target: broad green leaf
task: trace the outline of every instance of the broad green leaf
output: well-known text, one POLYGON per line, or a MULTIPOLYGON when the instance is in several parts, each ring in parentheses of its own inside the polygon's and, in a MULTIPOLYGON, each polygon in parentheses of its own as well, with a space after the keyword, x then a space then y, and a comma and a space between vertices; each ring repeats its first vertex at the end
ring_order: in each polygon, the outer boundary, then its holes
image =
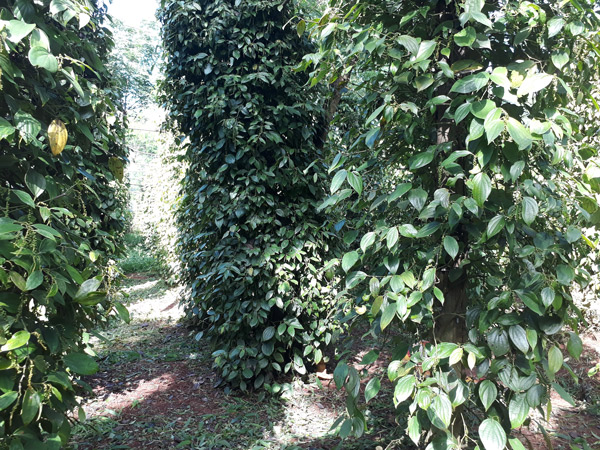
POLYGON ((487 338, 488 344, 495 356, 501 356, 509 352, 510 348, 508 335, 504 329, 495 328, 489 333, 487 338))
POLYGON ((43 283, 44 279, 44 275, 42 271, 40 270, 36 270, 29 275, 26 282, 26 290, 29 291, 33 290, 40 286, 43 283))
POLYGON ((545 287, 541 292, 541 296, 542 302, 547 309, 554 301, 555 299, 555 291, 550 287, 545 287))
POLYGON ((63 360, 66 366, 72 371, 77 374, 82 375, 91 375, 95 374, 98 370, 98 365, 94 359, 88 355, 83 353, 70 353, 63 357, 63 360))
POLYGON ((489 80, 489 75, 484 72, 478 72, 480 73, 472 74, 460 79, 454 83, 450 91, 464 94, 475 92, 481 89, 487 85, 489 80))
POLYGON ((363 190, 363 180, 361 175, 357 172, 348 172, 347 174, 347 178, 349 183, 354 190, 360 195, 362 194, 363 190))
POLYGON ((448 429, 452 416, 452 405, 446 394, 438 394, 433 400, 430 406, 427 410, 428 417, 434 426, 442 430, 448 429))
POLYGON ((529 350, 529 345, 526 332, 520 325, 514 325, 509 328, 509 335, 513 343, 522 353, 526 354, 529 350))
POLYGON ((420 153, 410 158, 409 163, 409 167, 412 171, 426 166, 432 162, 434 157, 435 151, 431 150, 424 152, 420 153))
POLYGON ((452 352, 449 358, 449 365, 452 366, 461 361, 464 351, 463 347, 459 347, 452 352))
POLYGON ((460 31, 454 35, 454 40, 458 46, 463 47, 471 47, 474 42, 475 42, 477 35, 475 28, 469 26, 464 28, 460 31))
POLYGON ((515 394, 513 398, 510 400, 509 407, 509 417, 511 424, 511 428, 515 429, 520 427, 528 417, 530 408, 527 402, 525 394, 515 394))
POLYGON ((482 207, 489 196, 492 190, 492 186, 491 181, 487 174, 480 172, 473 179, 473 198, 476 202, 478 206, 482 207))
POLYGON ((0 118, 0 140, 8 138, 14 134, 16 128, 11 125, 8 121, 2 118, 0 118))
POLYGON ((408 287, 412 289, 416 284, 416 280, 413 273, 410 271, 405 271, 407 272, 403 272, 400 276, 402 280, 408 287))
POLYGON ((96 292, 101 285, 101 281, 96 278, 91 279, 87 280, 82 283, 74 297, 74 301, 79 301, 83 299, 90 294, 96 292))
POLYGON ((118 315, 125 323, 129 324, 131 319, 130 314, 127 308, 122 304, 118 302, 114 302, 113 305, 118 315))
POLYGON ((263 341, 267 341, 273 338, 275 334, 275 328, 272 326, 271 326, 264 329, 262 337, 263 341))
POLYGON ((527 149, 533 142, 533 138, 530 133, 523 125, 521 122, 511 117, 507 120, 507 128, 510 135, 515 142, 518 146, 519 150, 527 149))
POLYGON ((574 272, 572 268, 566 265, 559 265, 556 267, 557 281, 561 284, 566 286, 570 286, 575 277, 574 272))
POLYGON ((379 378, 375 377, 368 382, 368 383, 365 388, 365 402, 367 403, 378 394, 379 390, 380 392, 381 384, 379 378))
POLYGON ((535 199, 525 196, 522 201, 522 217, 524 222, 529 226, 535 220, 538 214, 539 209, 538 205, 535 199))
POLYGON ((505 224, 505 217, 502 215, 497 215, 489 221, 487 228, 487 232, 488 238, 490 238, 497 234, 504 228, 505 224))
POLYGON ((389 303, 383 310, 380 321, 380 327, 382 331, 390 324, 394 317, 396 313, 397 309, 397 307, 395 303, 389 303))
POLYGON ((496 399, 498 394, 497 387, 491 380, 485 380, 480 383, 479 388, 479 397, 484 407, 484 409, 486 412, 496 399))
POLYGON ((581 339, 575 332, 569 332, 570 337, 567 345, 567 349, 570 355, 575 359, 579 359, 582 353, 583 349, 583 344, 581 339))
POLYGON ((416 378, 412 375, 407 375, 398 380, 395 387, 394 392, 394 401, 396 405, 401 403, 408 399, 412 394, 416 385, 416 378))
POLYGON ((566 401, 572 406, 576 406, 576 402, 575 401, 569 393, 559 384, 553 381, 552 386, 557 393, 566 401))
POLYGON ((397 227, 391 227, 388 231, 388 232, 386 236, 387 245, 388 249, 392 249, 396 244, 398 240, 399 236, 399 233, 397 227))
POLYGON ((0 396, 0 411, 4 410, 10 406, 15 402, 18 397, 18 392, 10 391, 0 396))
POLYGON ((408 421, 407 433, 410 438, 414 443, 417 447, 419 444, 421 432, 421 426, 417 417, 418 416, 412 416, 408 421))
POLYGON ((455 259, 459 251, 459 245, 455 238, 451 236, 446 236, 443 242, 444 248, 449 255, 450 255, 452 259, 455 259))
POLYGON ((343 256, 342 263, 342 269, 346 272, 348 272, 356 263, 359 259, 360 258, 358 252, 354 251, 352 251, 347 253, 343 256))
POLYGON ((543 73, 529 73, 527 77, 519 87, 517 92, 517 96, 521 97, 533 93, 537 92, 547 87, 554 80, 554 76, 549 74, 543 73))
POLYGON ((37 46, 30 49, 28 56, 30 61, 33 66, 40 67, 45 69, 52 73, 56 73, 58 70, 58 62, 57 58, 53 55, 44 47, 37 46))
POLYGON ((4 352, 13 350, 27 345, 30 339, 30 333, 25 330, 22 330, 17 332, 1 347, 0 351, 4 352))
POLYGON ((417 54, 419 51, 419 42, 414 37, 406 35, 401 35, 403 36, 400 36, 396 39, 398 43, 399 44, 403 46, 406 50, 412 54, 417 54))
POLYGON ((13 271, 12 270, 9 274, 10 279, 16 287, 22 291, 26 291, 26 281, 22 275, 17 272, 13 271))
POLYGON ((366 254, 366 250, 374 244, 376 239, 376 233, 372 232, 369 232, 363 236, 360 243, 360 247, 364 254, 365 252, 366 254))
POLYGON ((26 425, 30 423, 37 417, 41 410, 42 405, 41 398, 38 392, 33 389, 34 388, 29 387, 26 391, 23 398, 21 414, 21 418, 24 424, 26 425))
POLYGON ((35 200, 45 191, 46 187, 46 180, 41 174, 31 169, 25 174, 25 182, 30 191, 33 195, 35 200))
POLYGON ((434 80, 433 75, 432 77, 430 73, 426 75, 422 75, 415 78, 415 87, 417 88, 417 92, 420 92, 426 89, 433 84, 434 80))
POLYGON ((563 357, 562 353, 558 347, 552 346, 548 352, 548 369, 551 374, 555 374, 561 369, 563 362, 563 357))
POLYGON ((30 195, 23 191, 19 190, 13 190, 12 192, 17 196, 22 203, 33 208, 35 208, 36 207, 35 203, 33 199, 30 195))
POLYGON ((415 59, 413 62, 423 61, 429 58, 433 53, 437 45, 437 42, 432 40, 424 40, 419 44, 419 48, 415 59))
POLYGON ((299 37, 303 35, 305 31, 306 27, 306 23, 304 20, 300 20, 297 25, 296 29, 299 37))
POLYGON ((569 61, 569 56, 567 52, 563 50, 556 50, 552 52, 552 54, 551 59, 553 64, 559 69, 562 69, 569 61))
POLYGON ((512 449, 513 450, 527 450, 523 444, 516 438, 509 438, 508 441, 512 449))
POLYGON ((331 188, 331 193, 334 194, 341 186, 346 179, 347 175, 347 171, 343 169, 339 171, 338 171, 334 177, 332 181, 331 188))
POLYGON ((6 25, 7 37, 10 41, 16 44, 18 43, 27 36, 35 29, 36 25, 34 24, 29 24, 23 21, 19 20, 10 20, 6 25))
POLYGON ((485 450, 504 450, 507 442, 507 437, 505 432, 500 423, 492 418, 486 418, 480 425, 478 430, 479 432, 479 436, 485 450))
POLYGON ((480 119, 486 119, 488 115, 491 111, 497 110, 500 112, 502 111, 498 108, 496 108, 496 104, 492 101, 488 99, 484 100, 478 101, 471 103, 471 113, 476 117, 480 119))
POLYGON ((547 24, 548 30, 548 35, 550 38, 555 36, 560 33, 565 24, 565 20, 559 17, 553 17, 553 18, 549 20, 547 24))

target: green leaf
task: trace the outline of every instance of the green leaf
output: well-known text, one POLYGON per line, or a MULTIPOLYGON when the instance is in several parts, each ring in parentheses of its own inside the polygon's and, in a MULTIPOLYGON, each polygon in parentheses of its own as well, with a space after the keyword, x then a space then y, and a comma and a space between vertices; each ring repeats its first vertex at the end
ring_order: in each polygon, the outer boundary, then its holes
POLYGON ((509 335, 513 343, 522 353, 526 354, 529 350, 529 345, 526 332, 520 325, 514 325, 509 328, 509 335))
POLYGON ((496 385, 492 381, 488 380, 485 380, 479 384, 479 397, 484 407, 484 409, 486 412, 496 399, 498 393, 496 385))
POLYGON ((297 25, 297 32, 299 37, 300 37, 304 34, 306 27, 306 23, 304 20, 300 20, 297 25))
POLYGON ((0 396, 0 411, 4 410, 10 406, 15 402, 18 397, 18 392, 10 391, 0 396))
POLYGON ((342 260, 342 269, 347 273, 356 263, 360 258, 358 253, 357 251, 353 251, 345 254, 342 260))
POLYGON ((488 344, 495 356, 501 356, 509 352, 510 350, 508 335, 504 329, 495 328, 489 333, 487 338, 488 344))
POLYGON ((75 301, 79 302, 86 299, 90 294, 97 292, 102 282, 96 278, 91 279, 87 280, 82 283, 74 297, 75 301))
POLYGON ((71 353, 66 355, 63 359, 66 366, 72 371, 80 375, 92 375, 96 373, 99 369, 98 365, 94 359, 88 355, 83 353, 71 353))
POLYGON ((401 35, 403 36, 400 36, 396 39, 399 44, 403 46, 406 50, 412 54, 417 54, 419 50, 419 42, 414 37, 406 35, 401 35))
POLYGON ((32 193, 35 200, 45 191, 46 187, 46 180, 41 174, 31 169, 25 174, 25 182, 27 186, 32 193))
POLYGON ((407 375, 398 380, 395 387, 394 392, 394 401, 396 405, 401 403, 408 399, 412 394, 416 385, 416 378, 412 375, 407 375))
POLYGON ((562 353, 558 347, 552 346, 548 352, 548 369, 551 374, 557 373, 561 368, 563 364, 563 357, 562 353))
POLYGON ((496 108, 496 104, 492 101, 488 99, 484 100, 471 103, 471 113, 476 117, 480 119, 486 119, 491 111, 497 111, 501 114, 501 110, 498 108, 496 108))
POLYGON ((505 226, 505 219, 503 215, 497 215, 493 218, 492 218, 488 224, 487 228, 487 232, 488 238, 490 238, 499 233, 505 226))
POLYGON ((557 393, 566 401, 572 406, 576 406, 576 402, 575 401, 569 393, 559 384, 553 381, 552 386, 557 393))
POLYGON ((486 418, 480 425, 478 430, 479 432, 479 436, 485 450, 504 450, 506 445, 507 439, 505 431, 497 421, 491 418, 486 418))
POLYGON ((419 44, 419 48, 415 60, 412 62, 418 62, 423 61, 429 58, 433 53, 437 45, 437 42, 433 40, 424 40, 419 44))
POLYGON ((451 92, 466 94, 478 91, 487 85, 489 80, 489 75, 484 72, 480 72, 475 74, 469 75, 455 82, 451 88, 451 92))
POLYGON ((41 130, 41 123, 30 114, 19 110, 14 116, 14 121, 17 129, 19 130, 22 137, 25 142, 28 143, 37 138, 41 130))
POLYGON ((545 287, 541 292, 541 296, 542 302, 547 309, 554 301, 555 299, 555 294, 554 290, 550 287, 545 287))
POLYGON ((5 139, 13 135, 16 129, 16 128, 11 125, 8 121, 2 118, 0 118, 0 140, 5 139))
POLYGON ((360 243, 360 247, 364 254, 365 252, 366 254, 366 250, 374 244, 376 239, 376 233, 372 232, 369 232, 363 236, 360 243))
POLYGON ((570 266, 562 265, 558 265, 556 269, 557 281, 561 284, 566 286, 570 286, 575 277, 574 271, 570 266))
POLYGON ((521 122, 511 117, 507 120, 507 128, 510 135, 515 142, 518 146, 519 150, 527 149, 533 142, 533 138, 530 133, 523 125, 521 122))
POLYGON ((4 352, 13 350, 27 345, 30 339, 30 333, 24 330, 22 330, 17 332, 1 347, 0 351, 4 352))
POLYGON ((377 377, 371 379, 368 383, 365 388, 365 402, 367 403, 378 394, 379 390, 380 392, 381 384, 379 378, 375 378, 377 377))
POLYGON ((565 20, 559 17, 553 17, 553 18, 549 20, 547 24, 548 30, 548 37, 553 37, 560 33, 565 24, 565 20))
POLYGON ((361 176, 358 172, 348 172, 347 174, 347 178, 349 183, 354 190, 360 195, 362 194, 363 190, 363 180, 361 176))
POLYGON ((480 172, 473 179, 473 198, 480 207, 482 207, 489 196, 492 190, 492 186, 491 181, 487 174, 480 172))
POLYGON ((430 74, 426 74, 428 75, 422 75, 415 78, 415 87, 417 88, 417 92, 420 92, 426 89, 433 84, 434 80, 433 76, 430 74))
POLYGON ((438 394, 433 400, 430 406, 427 410, 428 417, 434 426, 442 430, 448 429, 451 421, 452 413, 452 405, 446 394, 438 394))
POLYGON ((6 25, 7 37, 10 41, 16 44, 18 43, 27 36, 35 29, 36 25, 26 23, 20 20, 10 20, 6 25))
POLYGON ((435 151, 430 149, 429 151, 423 152, 415 155, 409 159, 409 167, 412 171, 426 166, 432 162, 434 157, 435 151))
POLYGON ((579 359, 582 353, 583 349, 583 344, 581 339, 575 332, 569 332, 570 336, 569 340, 567 344, 567 349, 570 355, 575 359, 579 359))
POLYGON ((30 49, 28 56, 30 61, 32 65, 36 67, 40 67, 45 69, 52 73, 56 73, 58 70, 58 62, 57 58, 53 55, 45 48, 40 46, 37 46, 30 49))
POLYGON ((418 419, 416 415, 411 417, 408 421, 407 433, 412 441, 418 446, 419 444, 421 432, 421 426, 418 419))
POLYGON ((390 324, 394 317, 397 310, 397 307, 395 303, 389 303, 384 309, 382 313, 380 323, 380 327, 382 331, 390 324))
POLYGON ((349 369, 345 362, 340 362, 336 367, 333 374, 335 382, 337 389, 341 389, 344 385, 346 379, 348 375, 349 369))
POLYGON ((35 208, 36 207, 35 203, 33 199, 30 195, 23 191, 19 190, 13 190, 12 192, 17 196, 22 203, 33 208, 35 208))
POLYGON ((475 42, 477 35, 475 28, 469 26, 454 34, 454 40, 458 46, 463 47, 471 47, 474 42, 475 42))
POLYGON ((12 271, 9 273, 10 279, 16 287, 22 291, 26 291, 26 280, 18 272, 12 271))
POLYGON ((125 323, 129 324, 131 320, 129 311, 128 310, 122 303, 118 302, 114 302, 113 306, 116 310, 118 315, 125 323))
POLYGON ((538 205, 535 199, 525 196, 522 201, 522 217, 524 222, 529 226, 535 220, 538 214, 539 210, 538 205))
POLYGON ((405 271, 407 272, 403 272, 400 276, 402 280, 406 285, 412 289, 416 284, 416 280, 413 273, 410 271, 405 271))
POLYGON ((539 91, 547 87, 554 80, 554 76, 549 74, 543 73, 529 73, 525 80, 523 82, 518 89, 517 96, 523 96, 531 94, 539 91))
POLYGON ((267 341, 273 338, 275 334, 275 328, 272 326, 271 326, 264 329, 262 337, 263 341, 267 341))
POLYGON ((397 227, 391 227, 388 231, 386 238, 387 242, 387 245, 388 249, 392 249, 397 242, 399 237, 399 233, 397 227))
POLYGON ((569 62, 569 56, 567 52, 563 50, 556 50, 552 52, 552 54, 551 59, 553 64, 560 70, 561 69, 569 62))
POLYGON ((40 270, 36 270, 29 275, 26 282, 26 290, 29 291, 33 290, 40 286, 43 282, 44 280, 44 276, 42 271, 40 270))
POLYGON ((339 171, 338 171, 334 177, 332 181, 331 188, 331 193, 334 194, 341 186, 346 179, 347 175, 347 171, 343 169, 339 171))
POLYGON ((509 403, 509 417, 511 424, 511 428, 515 429, 520 427, 528 417, 530 408, 527 402, 525 394, 515 394, 509 403))
POLYGON ((22 404, 21 416, 22 422, 26 425, 30 423, 37 417, 41 410, 42 404, 40 395, 33 388, 29 387, 25 392, 22 404))
POLYGON ((451 236, 446 236, 444 239, 443 244, 444 248, 449 255, 450 255, 452 259, 455 259, 459 251, 459 245, 455 238, 451 236))

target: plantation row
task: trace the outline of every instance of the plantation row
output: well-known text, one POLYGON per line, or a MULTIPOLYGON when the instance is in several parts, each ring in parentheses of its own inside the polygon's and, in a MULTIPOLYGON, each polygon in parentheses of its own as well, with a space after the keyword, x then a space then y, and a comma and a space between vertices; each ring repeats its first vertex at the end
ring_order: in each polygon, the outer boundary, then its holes
MULTIPOLYGON (((323 13, 318 2, 284 3, 272 0, 164 0, 159 11, 165 55, 161 100, 168 110, 167 125, 182 144, 172 150, 186 167, 175 215, 178 245, 156 250, 179 260, 188 318, 199 330, 192 335, 212 345, 214 364, 226 389, 280 391, 287 375, 308 373, 325 361, 333 370, 336 385, 347 393, 347 414, 337 422, 341 437, 364 434, 369 401, 380 393, 382 381, 377 374, 361 389, 361 374, 345 360, 330 360, 342 336, 354 325, 369 326, 372 337, 393 340, 391 356, 373 350, 362 359, 367 365, 384 358, 399 422, 414 445, 432 450, 466 448, 523 450, 524 446, 510 432, 524 424, 533 410, 549 416, 551 390, 572 401, 555 376, 584 350, 577 332, 586 315, 573 302, 573 291, 588 289, 593 276, 599 212, 598 127, 599 16, 592 0, 564 1, 359 1, 351 5, 333 0, 323 13)), ((87 387, 80 377, 98 369, 87 345, 87 330, 127 311, 112 299, 114 276, 109 262, 118 252, 126 199, 121 183, 126 151, 122 141, 125 124, 119 89, 105 67, 112 43, 104 23, 105 9, 83 0, 13 1, 0 10, 2 101, 0 123, 0 192, 6 203, 0 223, 0 339, 0 448, 62 448, 69 440, 68 413, 77 405, 76 392, 87 387)))

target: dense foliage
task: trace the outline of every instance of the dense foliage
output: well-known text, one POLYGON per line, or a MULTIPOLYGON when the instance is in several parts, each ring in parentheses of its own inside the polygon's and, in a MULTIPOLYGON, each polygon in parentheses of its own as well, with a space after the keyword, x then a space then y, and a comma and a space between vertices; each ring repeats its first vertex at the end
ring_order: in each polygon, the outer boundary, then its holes
POLYGON ((191 289, 187 310, 205 326, 204 336, 215 346, 214 358, 225 382, 242 389, 266 387, 270 390, 273 374, 295 371, 304 374, 308 363, 319 363, 323 358, 323 347, 333 339, 334 331, 328 316, 331 309, 327 278, 320 268, 329 252, 330 237, 324 227, 325 217, 316 212, 317 203, 323 198, 325 176, 320 158, 320 135, 324 114, 320 101, 302 87, 308 77, 291 71, 300 56, 310 50, 307 40, 299 39, 294 28, 286 25, 293 13, 292 8, 273 0, 218 0, 186 1, 166 1, 162 12, 163 38, 167 56, 164 95, 170 110, 170 121, 180 133, 190 138, 184 158, 189 165, 183 181, 183 195, 178 215, 179 247, 183 268, 182 279, 191 289))
MULTIPOLYGON (((306 55, 299 69, 312 69, 313 84, 322 80, 359 95, 356 107, 363 119, 360 124, 336 117, 343 149, 331 163, 333 196, 322 205, 348 211, 347 235, 356 247, 339 261, 347 276, 345 288, 359 315, 370 319, 375 336, 393 328, 412 333, 412 340, 396 343, 387 374, 395 386, 393 400, 413 442, 431 449, 474 447, 502 450, 509 440, 513 450, 524 448, 517 439, 508 439, 511 430, 520 427, 536 407, 544 417, 551 413, 550 389, 573 401, 555 379, 558 370, 569 369, 563 349, 578 359, 583 347, 577 333, 580 313, 572 302, 572 289, 587 286, 593 262, 585 258, 593 244, 588 228, 599 221, 596 149, 589 141, 597 132, 597 124, 586 124, 577 112, 596 102, 590 95, 598 78, 599 21, 592 1, 411 1, 393 2, 367 0, 355 2, 333 2, 320 20, 298 25, 300 34, 307 28, 320 43, 319 51, 306 55)), ((336 383, 349 393, 347 418, 341 422, 341 436, 364 432, 365 418, 356 370, 343 363, 336 368, 336 383)), ((364 391, 367 402, 379 392, 381 381, 373 377, 364 391)), ((371 352, 364 362, 374 362, 378 352, 371 352)))
POLYGON ((114 307, 107 298, 111 280, 104 272, 111 256, 118 252, 118 239, 123 227, 124 195, 117 180, 122 174, 125 151, 121 144, 123 119, 116 97, 117 91, 104 64, 112 44, 110 34, 103 24, 106 9, 86 0, 39 1, 9 0, 0 7, 0 60, 1 76, 0 111, 0 293, 0 448, 23 449, 56 449, 66 444, 70 431, 68 415, 76 404, 76 393, 86 384, 76 377, 94 372, 98 365, 86 352, 86 329, 105 319, 114 307))

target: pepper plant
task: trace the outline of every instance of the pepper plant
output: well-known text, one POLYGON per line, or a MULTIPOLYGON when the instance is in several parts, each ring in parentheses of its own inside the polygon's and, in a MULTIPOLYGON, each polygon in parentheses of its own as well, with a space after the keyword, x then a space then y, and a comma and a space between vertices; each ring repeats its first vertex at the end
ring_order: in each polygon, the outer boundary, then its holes
MULTIPOLYGON (((298 33, 308 32, 320 43, 318 51, 307 54, 297 69, 311 71, 313 84, 322 82, 358 95, 364 123, 347 125, 349 130, 336 142, 342 149, 331 163, 331 196, 321 207, 346 210, 351 218, 345 226, 354 247, 337 262, 346 274, 345 293, 355 307, 353 315, 370 319, 374 336, 396 329, 414 337, 405 341, 396 340, 386 374, 394 385, 393 402, 406 424, 406 433, 417 446, 429 449, 474 448, 493 450, 525 448, 510 432, 524 424, 535 408, 545 417, 551 413, 550 391, 554 390, 569 402, 573 401, 555 378, 560 369, 569 371, 568 358, 580 358, 583 344, 577 334, 581 317, 571 298, 574 288, 585 288, 590 278, 591 262, 584 257, 595 247, 592 228, 599 220, 597 172, 597 124, 585 123, 585 112, 598 107, 592 93, 597 82, 600 51, 598 10, 592 1, 439 0, 390 2, 368 0, 352 2, 332 1, 320 20, 300 22, 298 33)), ((363 433, 366 423, 358 372, 342 361, 335 371, 336 384, 348 392, 347 415, 338 422, 341 436, 363 433)), ((363 392, 367 403, 379 392, 381 380, 374 376, 363 392)), ((363 361, 370 364, 379 356, 374 350, 363 361)))
POLYGON ((86 384, 79 377, 93 373, 98 368, 86 344, 89 337, 85 332, 101 322, 116 308, 126 317, 126 310, 119 305, 113 305, 107 296, 112 279, 103 275, 111 257, 119 252, 119 237, 124 225, 125 199, 124 190, 109 167, 121 167, 126 153, 122 143, 124 120, 117 98, 118 91, 103 63, 112 45, 109 32, 103 25, 106 9, 88 1, 71 0, 34 2, 23 0, 8 0, 0 6, 0 385, 0 449, 58 449, 67 445, 73 409, 86 384))
POLYGON ((311 47, 306 39, 300 39, 289 22, 293 15, 293 3, 270 0, 164 1, 161 13, 162 31, 167 60, 163 94, 173 128, 188 139, 183 159, 187 166, 178 213, 179 242, 178 249, 182 263, 182 280, 190 289, 185 304, 188 315, 204 327, 196 339, 207 339, 214 348, 213 357, 225 383, 243 390, 264 387, 276 393, 281 387, 273 382, 275 375, 294 372, 304 374, 310 364, 321 362, 325 357, 322 349, 334 339, 336 327, 329 317, 333 311, 328 279, 321 269, 334 241, 327 228, 327 217, 315 209, 325 195, 326 174, 322 163, 321 134, 325 116, 320 97, 303 86, 309 77, 291 70, 311 47))

